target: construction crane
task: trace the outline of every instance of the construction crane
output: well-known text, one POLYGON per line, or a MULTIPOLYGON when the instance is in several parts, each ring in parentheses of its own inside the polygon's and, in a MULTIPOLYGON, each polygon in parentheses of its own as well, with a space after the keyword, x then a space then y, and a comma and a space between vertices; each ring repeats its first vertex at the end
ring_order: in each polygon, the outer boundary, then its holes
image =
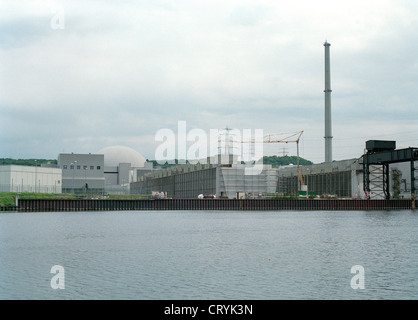
POLYGON ((300 132, 285 134, 270 134, 266 135, 263 137, 263 141, 242 141, 242 143, 296 143, 297 145, 297 169, 301 186, 305 186, 305 184, 302 172, 300 168, 299 144, 300 139, 304 131, 298 131, 300 132))

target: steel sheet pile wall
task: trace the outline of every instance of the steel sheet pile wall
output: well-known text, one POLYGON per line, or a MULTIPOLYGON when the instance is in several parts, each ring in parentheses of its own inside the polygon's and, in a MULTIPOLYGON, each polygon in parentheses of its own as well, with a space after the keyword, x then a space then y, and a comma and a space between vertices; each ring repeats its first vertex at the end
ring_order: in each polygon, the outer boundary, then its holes
POLYGON ((127 210, 334 210, 338 211, 345 210, 389 210, 412 209, 412 204, 411 200, 400 199, 398 200, 359 200, 323 199, 319 200, 297 199, 169 199, 147 200, 73 200, 61 199, 57 200, 33 199, 21 199, 19 202, 18 210, 23 211, 104 211, 127 210))

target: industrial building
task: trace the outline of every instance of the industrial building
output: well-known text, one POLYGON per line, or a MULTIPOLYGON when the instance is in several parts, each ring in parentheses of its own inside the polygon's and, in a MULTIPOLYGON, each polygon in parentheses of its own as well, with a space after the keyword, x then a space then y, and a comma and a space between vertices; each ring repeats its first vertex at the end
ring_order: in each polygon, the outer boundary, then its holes
POLYGON ((62 185, 62 192, 67 193, 103 193, 105 184, 104 173, 104 156, 97 154, 79 154, 71 153, 67 154, 61 153, 58 157, 58 163, 57 161, 58 168, 62 169, 62 176, 63 180, 62 185))
POLYGON ((301 178, 296 166, 287 166, 279 169, 277 191, 280 194, 297 194, 302 189, 302 185, 306 186, 306 192, 316 195, 323 196, 333 196, 343 198, 363 198, 363 182, 362 167, 359 162, 359 159, 341 160, 340 161, 328 162, 306 166, 300 166, 301 178))
POLYGON ((301 166, 292 165, 275 168, 270 165, 262 165, 262 171, 252 175, 247 173, 252 166, 238 162, 236 157, 229 157, 230 163, 214 161, 213 157, 208 159, 204 164, 184 164, 154 171, 139 178, 137 182, 131 183, 131 193, 142 194, 162 193, 171 198, 196 198, 200 195, 234 199, 243 198, 292 197, 366 199, 383 199, 388 198, 383 189, 387 185, 390 198, 402 198, 409 199, 415 190, 415 181, 410 163, 398 162, 391 164, 386 177, 382 166, 375 164, 370 164, 370 191, 365 184, 364 155, 358 158, 301 166))
POLYGON ((23 192, 46 193, 61 193, 62 189, 62 174, 61 169, 41 166, 5 165, 0 165, 0 192, 23 192))
MULTIPOLYGON (((154 170, 151 163, 147 162, 141 154, 130 148, 122 146, 114 146, 102 149, 95 154, 59 154, 57 168, 24 168, 20 166, 1 166, 0 177, 2 191, 63 192, 81 193, 162 194, 167 197, 178 199, 214 197, 231 199, 277 197, 321 197, 363 199, 409 198, 415 196, 415 163, 418 159, 418 149, 412 148, 397 150, 395 141, 366 141, 366 153, 358 158, 337 161, 333 161, 332 154, 331 86, 330 43, 324 42, 325 52, 325 114, 324 118, 325 130, 325 157, 323 163, 305 166, 293 165, 278 167, 263 164, 243 164, 233 153, 215 155, 195 164, 185 164, 154 170), (262 170, 253 170, 255 165, 262 170)), ((280 140, 269 138, 261 143, 294 142, 298 143, 302 132, 288 137, 297 136, 296 140, 280 140)), ((232 140, 227 142, 233 144, 232 140)))
POLYGON ((242 164, 237 161, 237 156, 221 155, 207 158, 204 165, 203 163, 178 165, 164 169, 156 170, 139 178, 139 181, 131 184, 131 193, 142 194, 152 194, 152 192, 162 192, 173 198, 195 198, 201 195, 204 197, 214 196, 220 198, 230 198, 259 197, 276 191, 277 179, 277 170, 273 169, 271 165, 263 165, 261 171, 256 174, 249 174, 248 171, 253 166, 242 164))
POLYGON ((94 154, 79 154, 71 153, 67 154, 61 153, 58 157, 58 167, 62 169, 63 185, 62 189, 64 193, 85 193, 100 194, 104 193, 119 194, 128 194, 131 182, 136 181, 138 177, 152 170, 149 163, 148 165, 142 155, 130 148, 123 146, 112 146, 103 149, 94 154))
MULTIPOLYGON (((207 164, 179 165, 164 169, 155 171, 140 178, 139 181, 131 184, 131 193, 148 194, 155 192, 162 192, 173 198, 196 198, 200 195, 209 196, 213 195, 218 198, 257 198, 271 196, 283 197, 297 195, 301 188, 297 166, 290 166, 274 168, 270 165, 263 165, 263 170, 258 174, 253 175, 245 174, 248 165, 234 162, 229 164, 207 164)), ((357 159, 302 167, 305 182, 309 192, 318 195, 331 195, 337 197, 362 198, 362 169, 357 159)))
POLYGON ((147 163, 144 157, 138 152, 131 148, 124 146, 111 146, 100 150, 96 153, 104 156, 104 177, 105 183, 104 188, 106 193, 117 194, 130 194, 130 183, 138 180, 138 178, 147 173, 152 171, 152 163, 147 163))

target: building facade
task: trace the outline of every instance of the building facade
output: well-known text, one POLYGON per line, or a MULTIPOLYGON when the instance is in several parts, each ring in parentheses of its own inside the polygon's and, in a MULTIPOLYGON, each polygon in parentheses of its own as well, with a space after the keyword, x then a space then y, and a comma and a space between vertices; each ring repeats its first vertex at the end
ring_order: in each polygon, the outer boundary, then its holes
MULTIPOLYGON (((160 170, 156 170, 140 178, 139 181, 131 184, 131 193, 148 194, 155 192, 162 192, 173 198, 195 198, 201 195, 213 195, 217 197, 234 198, 257 198, 267 196, 285 197, 290 196, 297 196, 305 194, 316 197, 328 197, 365 199, 366 195, 363 189, 363 169, 361 159, 351 159, 310 165, 300 166, 301 175, 303 182, 303 188, 297 166, 285 166, 273 169, 270 165, 262 165, 262 170, 254 174, 248 174, 248 165, 233 162, 229 164, 217 163, 179 165, 160 170)), ((390 167, 390 180, 391 198, 408 198, 411 187, 408 183, 409 167, 403 164, 397 164, 390 167)), ((372 169, 372 179, 380 181, 382 177, 381 167, 372 169)), ((378 186, 371 191, 371 199, 382 199, 378 186)))
POLYGON ((58 166, 62 171, 62 193, 103 193, 105 188, 104 165, 104 156, 99 154, 77 154, 71 153, 69 154, 59 154, 58 159, 58 166))
POLYGON ((131 148, 124 146, 112 146, 99 150, 98 153, 104 155, 104 167, 105 189, 105 193, 116 194, 130 194, 130 183, 137 181, 140 176, 152 171, 152 163, 147 163, 144 157, 139 153, 131 148))
POLYGON ((247 170, 252 166, 239 163, 233 157, 226 159, 224 158, 215 162, 208 159, 204 164, 200 163, 195 164, 179 165, 160 170, 156 170, 139 178, 139 182, 131 183, 131 193, 138 194, 151 194, 154 192, 161 192, 166 193, 168 197, 175 198, 196 198, 200 195, 205 196, 214 196, 220 198, 259 198, 276 191, 277 183, 277 169, 273 169, 270 165, 262 165, 262 170, 256 171, 247 170))
MULTIPOLYGON (((362 167, 358 159, 348 159, 350 160, 334 161, 334 162, 300 166, 301 174, 308 193, 314 194, 320 196, 334 196, 340 198, 364 198, 363 185, 363 180, 362 167)), ((277 192, 280 194, 295 194, 302 189, 298 170, 296 166, 279 167, 277 192)))
POLYGON ((22 192, 45 193, 62 193, 62 170, 58 168, 14 165, 2 165, 0 168, 0 192, 22 192))
POLYGON ((63 192, 67 193, 90 194, 101 194, 105 193, 114 194, 130 194, 130 183, 135 181, 144 174, 152 171, 152 163, 146 163, 146 160, 137 152, 130 148, 122 146, 113 146, 105 148, 94 154, 77 154, 73 153, 67 154, 59 154, 58 159, 58 167, 62 169, 62 177, 63 181, 62 188, 63 192))

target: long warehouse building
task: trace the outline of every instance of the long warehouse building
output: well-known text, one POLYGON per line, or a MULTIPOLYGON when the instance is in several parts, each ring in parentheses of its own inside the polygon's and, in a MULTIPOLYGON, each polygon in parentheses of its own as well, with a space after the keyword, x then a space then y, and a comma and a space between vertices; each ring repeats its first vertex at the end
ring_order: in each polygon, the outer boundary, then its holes
MULTIPOLYGON (((228 161, 214 163, 213 158, 205 164, 200 163, 179 165, 163 169, 155 170, 139 178, 139 181, 131 183, 131 194, 152 194, 152 192, 162 192, 171 198, 196 198, 200 195, 207 196, 214 196, 218 198, 245 198, 284 197, 303 194, 303 184, 308 195, 312 197, 327 197, 365 199, 366 195, 363 186, 363 173, 362 158, 351 159, 310 165, 300 166, 302 177, 300 177, 296 165, 284 166, 275 168, 270 165, 262 165, 262 170, 256 174, 248 174, 249 166, 238 162, 236 158, 230 156, 228 161)), ((391 196, 398 198, 409 198, 411 189, 408 164, 391 165, 390 176, 390 182, 391 196)), ((371 192, 370 199, 384 199, 378 187, 371 192)), ((382 168, 375 167, 372 179, 382 180, 382 168)))
POLYGON ((214 196, 220 198, 232 198, 259 197, 263 195, 275 193, 277 186, 277 175, 278 171, 270 165, 263 165, 260 172, 249 172, 252 167, 244 164, 238 163, 236 156, 222 155, 220 158, 216 156, 208 159, 204 165, 200 163, 179 165, 165 169, 157 170, 140 177, 139 181, 131 184, 131 193, 150 194, 153 192, 161 192, 166 193, 168 197, 177 198, 196 198, 200 195, 205 196, 214 196))

